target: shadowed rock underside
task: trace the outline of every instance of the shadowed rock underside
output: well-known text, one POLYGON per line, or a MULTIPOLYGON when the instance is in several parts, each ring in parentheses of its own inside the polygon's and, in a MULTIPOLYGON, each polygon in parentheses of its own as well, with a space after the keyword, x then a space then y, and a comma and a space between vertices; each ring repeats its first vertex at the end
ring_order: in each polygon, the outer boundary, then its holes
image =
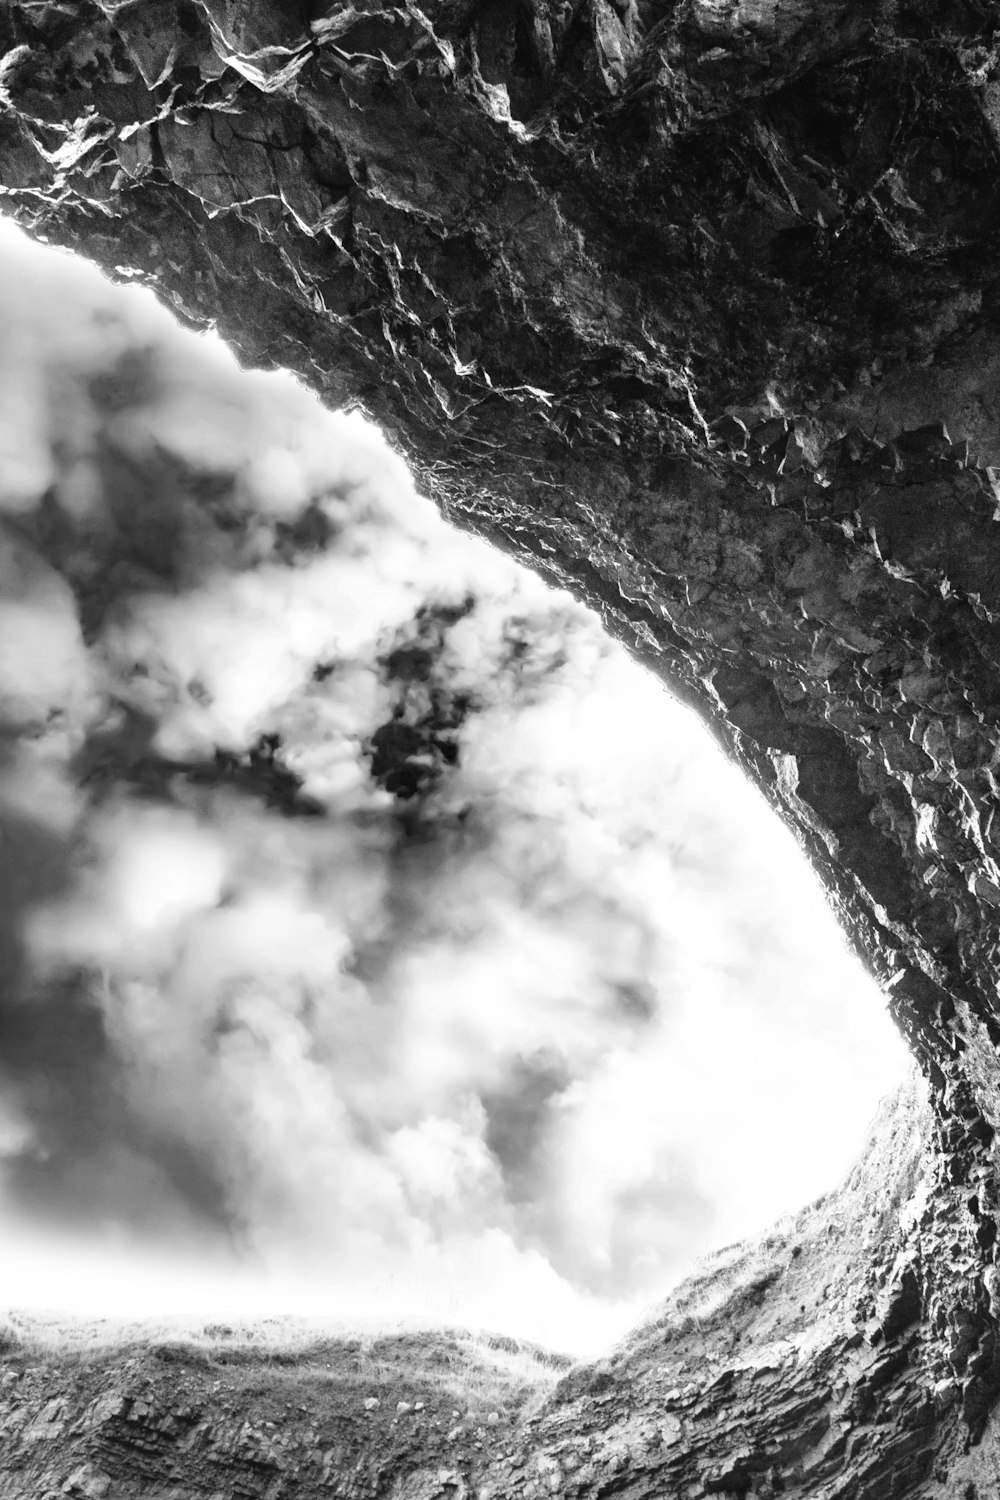
MULTIPOLYGON (((591 604, 611 631, 700 712, 803 843, 853 939, 879 978, 921 1070, 927 1105, 907 1094, 851 1186, 745 1257, 724 1315, 715 1307, 733 1267, 716 1266, 706 1317, 674 1308, 602 1365, 572 1372, 510 1453, 485 1439, 474 1482, 491 1493, 874 1496, 990 1494, 1000 1370, 997 1214, 1000 850, 996 769, 1000 752, 1000 538, 994 465, 1000 466, 1000 61, 995 4, 830 4, 520 0, 351 5, 257 0, 21 0, 0 11, 0 180, 5 206, 36 236, 78 248, 118 277, 148 280, 190 323, 215 325, 249 363, 294 368, 331 404, 357 403, 386 429, 443 509, 591 604)), ((170 1482, 135 1476, 126 1442, 107 1450, 108 1494, 213 1494, 193 1438, 170 1482)), ((392 1491, 417 1464, 414 1494, 451 1494, 468 1480, 402 1457, 369 1491, 392 1491)), ((357 1450, 346 1444, 315 1492, 353 1492, 357 1450)), ((263 1479, 221 1493, 295 1493, 279 1471, 263 1479)))

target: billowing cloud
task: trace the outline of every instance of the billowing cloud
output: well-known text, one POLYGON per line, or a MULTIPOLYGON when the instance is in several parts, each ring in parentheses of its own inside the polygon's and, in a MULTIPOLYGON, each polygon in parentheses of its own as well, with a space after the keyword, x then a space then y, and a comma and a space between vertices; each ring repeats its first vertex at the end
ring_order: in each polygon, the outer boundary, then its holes
POLYGON ((115 290, 67 258, 30 248, 6 231, 0 292, 0 871, 10 896, 0 916, 0 1211, 7 1223, 6 1283, 14 1300, 38 1300, 54 1266, 71 1301, 179 1302, 201 1283, 214 1306, 390 1310, 486 1322, 582 1349, 619 1328, 703 1251, 801 1205, 846 1169, 879 1097, 902 1071, 902 1050, 872 985, 845 949, 792 841, 689 715, 605 637, 584 609, 442 521, 377 434, 354 415, 324 413, 289 376, 242 373, 220 344, 179 331, 144 292, 115 290))

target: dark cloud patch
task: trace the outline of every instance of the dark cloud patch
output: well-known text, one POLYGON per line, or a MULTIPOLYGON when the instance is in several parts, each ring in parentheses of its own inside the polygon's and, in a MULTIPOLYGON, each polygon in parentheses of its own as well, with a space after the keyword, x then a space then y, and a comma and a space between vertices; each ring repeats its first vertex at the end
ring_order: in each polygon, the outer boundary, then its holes
POLYGON ((72 968, 45 982, 33 973, 25 939, 27 921, 38 906, 66 897, 73 885, 77 851, 75 840, 8 806, 0 806, 0 1051, 0 1098, 25 1131, 22 1142, 6 1154, 3 1171, 6 1191, 15 1210, 68 1227, 114 1219, 141 1231, 162 1233, 181 1220, 186 1229, 200 1220, 220 1231, 230 1220, 202 1153, 157 1137, 127 1103, 123 1063, 108 1036, 104 1010, 96 993, 102 977, 72 968))
MULTIPOLYGON (((0 805, 0 886, 4 894, 0 906, 0 973, 5 997, 12 998, 19 994, 24 970, 23 918, 38 903, 66 890, 71 878, 67 869, 72 841, 24 813, 16 806, 0 805)), ((0 773, 9 772, 14 758, 12 744, 0 735, 0 773)))
POLYGON ((210 1155, 168 1135, 159 1135, 129 1102, 125 1069, 107 1033, 104 1008, 95 994, 102 978, 83 972, 69 972, 0 1009, 0 1047, 8 1097, 15 1099, 32 1131, 26 1143, 5 1160, 5 1185, 13 1210, 34 1220, 77 1232, 111 1223, 140 1237, 155 1236, 180 1243, 193 1233, 233 1235, 235 1229, 220 1184, 212 1174, 210 1155))
POLYGON ((546 1171, 545 1152, 552 1109, 572 1082, 572 1074, 564 1061, 556 1055, 542 1055, 532 1058, 517 1059, 505 1079, 502 1090, 487 1093, 483 1100, 487 1118, 485 1137, 488 1147, 500 1163, 512 1203, 531 1204, 544 1194, 546 1171))
POLYGON ((392 717, 375 729, 368 743, 372 777, 400 802, 428 796, 445 773, 460 762, 460 730, 476 704, 473 692, 455 690, 447 671, 446 644, 450 628, 473 615, 476 599, 470 595, 457 604, 421 605, 412 622, 399 631, 380 660, 393 703, 392 717))

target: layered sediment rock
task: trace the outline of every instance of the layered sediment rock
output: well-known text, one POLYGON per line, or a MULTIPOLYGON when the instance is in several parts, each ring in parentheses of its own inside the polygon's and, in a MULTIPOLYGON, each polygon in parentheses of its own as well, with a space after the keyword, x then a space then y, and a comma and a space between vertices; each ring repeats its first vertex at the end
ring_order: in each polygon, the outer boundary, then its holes
MULTIPOLYGON (((624 641, 707 718, 781 815, 796 825, 853 938, 881 979, 926 1080, 931 1110, 918 1135, 919 1209, 888 1211, 862 1270, 843 1277, 842 1337, 796 1355, 798 1405, 787 1380, 740 1374, 734 1356, 703 1403, 718 1432, 714 1460, 669 1479, 683 1493, 855 1495, 954 1494, 983 1482, 989 1416, 1000 1387, 997 1292, 1000 831, 996 817, 1000 747, 1000 532, 997 526, 1000 76, 995 7, 976 0, 906 5, 649 3, 341 5, 185 0, 22 3, 0 13, 0 178, 6 207, 37 235, 78 248, 119 276, 149 279, 189 321, 214 324, 253 362, 294 367, 331 403, 358 402, 389 431, 445 510, 585 598, 624 641), (820 1446, 821 1466, 794 1480, 789 1466, 820 1446)), ((603 1434, 620 1459, 593 1491, 639 1492, 652 1484, 641 1445, 584 1383, 575 1427, 603 1434)), ((671 1456, 696 1452, 689 1418, 663 1395, 671 1456)), ((569 1490, 588 1467, 560 1462, 531 1482, 569 1490)))

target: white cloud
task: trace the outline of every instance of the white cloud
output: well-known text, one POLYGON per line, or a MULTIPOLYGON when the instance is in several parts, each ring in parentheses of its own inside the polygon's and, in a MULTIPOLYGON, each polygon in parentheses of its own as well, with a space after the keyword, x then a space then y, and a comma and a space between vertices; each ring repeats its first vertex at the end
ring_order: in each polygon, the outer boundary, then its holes
POLYGON ((26 873, 0 934, 17 992, 4 1013, 20 1071, 0 1086, 6 1172, 0 1172, 0 1209, 20 1227, 7 1278, 25 1302, 42 1295, 29 1270, 42 1242, 81 1305, 98 1294, 73 1268, 113 1246, 117 1274, 98 1296, 162 1312, 166 1300, 225 1282, 244 1307, 383 1307, 487 1323, 582 1348, 611 1335, 697 1254, 815 1196, 847 1168, 879 1097, 901 1073, 904 1055, 873 986, 847 952, 793 842, 691 717, 601 633, 584 609, 443 523, 378 436, 355 417, 322 413, 290 376, 245 375, 221 345, 180 332, 143 293, 116 294, 71 262, 48 260, 4 233, 0 253, 21 277, 22 297, 1 296, 0 385, 21 382, 22 459, 3 494, 20 533, 0 550, 0 711, 20 737, 0 769, 0 817, 17 820, 26 873), (372 774, 378 733, 409 802, 372 774), (71 1068, 55 1067, 53 1027, 82 1037, 71 1068), (153 1254, 153 1240, 172 1245, 169 1276, 153 1254))

